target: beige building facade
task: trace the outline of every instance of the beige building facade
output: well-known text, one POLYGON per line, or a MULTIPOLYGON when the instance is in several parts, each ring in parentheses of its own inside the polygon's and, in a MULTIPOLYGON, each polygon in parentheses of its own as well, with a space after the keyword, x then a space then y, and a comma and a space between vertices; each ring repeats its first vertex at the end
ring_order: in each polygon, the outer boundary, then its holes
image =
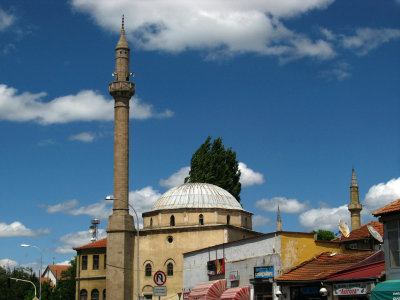
MULTIPOLYGON (((261 234, 252 230, 252 214, 244 210, 234 197, 224 190, 214 185, 201 183, 187 183, 167 191, 155 204, 150 211, 143 213, 143 228, 139 232, 139 270, 140 278, 139 295, 149 300, 154 297, 153 288, 157 285, 154 280, 154 274, 158 271, 164 272, 166 276, 167 295, 161 299, 179 299, 178 293, 182 293, 183 283, 183 253, 211 246, 256 236, 261 234)), ((77 299, 84 300, 104 299, 103 294, 106 289, 106 269, 110 267, 106 261, 107 238, 76 248, 77 254, 77 299), (93 289, 95 296, 99 293, 99 298, 92 298, 93 289), (99 259, 99 266, 93 263, 99 259)), ((132 271, 133 299, 137 299, 137 251, 136 246, 131 249, 133 256, 132 271)), ((114 280, 109 278, 108 282, 114 280)))

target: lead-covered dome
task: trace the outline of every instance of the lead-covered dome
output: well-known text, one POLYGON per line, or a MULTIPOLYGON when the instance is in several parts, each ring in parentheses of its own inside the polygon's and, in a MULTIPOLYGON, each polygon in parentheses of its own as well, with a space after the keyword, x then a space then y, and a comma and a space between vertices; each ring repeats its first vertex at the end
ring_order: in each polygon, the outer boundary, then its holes
POLYGON ((235 197, 225 190, 212 184, 204 183, 186 183, 171 189, 164 193, 152 207, 151 211, 166 209, 189 208, 219 208, 230 209, 243 210, 240 204, 235 197))

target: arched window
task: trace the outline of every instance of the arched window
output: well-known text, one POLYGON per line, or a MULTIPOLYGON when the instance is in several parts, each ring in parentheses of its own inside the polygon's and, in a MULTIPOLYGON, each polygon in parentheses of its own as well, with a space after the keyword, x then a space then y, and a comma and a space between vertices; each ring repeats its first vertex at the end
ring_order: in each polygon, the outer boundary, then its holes
POLYGON ((173 265, 170 261, 170 263, 168 263, 167 268, 167 276, 173 276, 173 265))
POLYGON ((80 291, 80 300, 88 300, 87 295, 88 295, 86 290, 84 289, 80 291))
POLYGON ((106 300, 106 289, 104 289, 103 292, 103 300, 106 300))
POLYGON ((154 227, 153 226, 153 219, 151 217, 150 222, 150 228, 154 227))
POLYGON ((245 227, 247 227, 247 221, 248 221, 246 216, 245 219, 245 227))
POLYGON ((175 226, 175 218, 173 214, 170 218, 170 226, 175 226))
POLYGON ((230 215, 227 215, 227 223, 229 226, 230 222, 230 215))
POLYGON ((99 297, 99 291, 97 289, 93 289, 91 293, 91 300, 100 300, 99 297))
POLYGON ((145 269, 145 276, 151 277, 152 275, 152 268, 151 264, 147 263, 149 264, 146 264, 145 269))
POLYGON ((204 225, 204 218, 202 214, 200 214, 199 217, 199 225, 204 225))

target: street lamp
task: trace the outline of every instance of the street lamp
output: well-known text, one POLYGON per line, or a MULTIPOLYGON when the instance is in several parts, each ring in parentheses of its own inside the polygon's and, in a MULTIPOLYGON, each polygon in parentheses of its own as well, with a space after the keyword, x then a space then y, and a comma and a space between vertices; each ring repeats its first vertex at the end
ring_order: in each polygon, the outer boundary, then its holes
POLYGON ((39 283, 40 287, 39 292, 39 299, 41 300, 41 294, 42 286, 41 282, 42 282, 41 278, 42 264, 42 251, 39 247, 32 245, 24 244, 19 245, 22 247, 32 247, 38 249, 40 252, 41 257, 40 258, 40 262, 39 279, 39 283))
POLYGON ((137 300, 141 299, 140 298, 140 274, 139 265, 140 261, 139 252, 139 220, 138 215, 134 207, 127 201, 120 199, 116 198, 115 199, 113 195, 108 195, 110 196, 106 196, 105 200, 112 201, 116 200, 117 201, 121 201, 127 203, 130 208, 134 211, 136 217, 137 229, 136 228, 137 234, 137 300))

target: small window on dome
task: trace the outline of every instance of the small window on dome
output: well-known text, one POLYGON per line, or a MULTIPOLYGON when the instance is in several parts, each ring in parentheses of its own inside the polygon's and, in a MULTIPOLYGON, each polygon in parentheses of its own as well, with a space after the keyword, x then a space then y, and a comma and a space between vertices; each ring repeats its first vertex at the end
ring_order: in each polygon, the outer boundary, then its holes
POLYGON ((230 215, 227 215, 227 225, 231 224, 230 223, 230 215))
POLYGON ((202 214, 200 214, 199 217, 199 225, 204 225, 204 218, 202 214))
POLYGON ((153 226, 153 219, 151 217, 150 222, 150 228, 154 227, 153 226))
POLYGON ((175 218, 173 214, 170 218, 170 226, 175 226, 175 218))

